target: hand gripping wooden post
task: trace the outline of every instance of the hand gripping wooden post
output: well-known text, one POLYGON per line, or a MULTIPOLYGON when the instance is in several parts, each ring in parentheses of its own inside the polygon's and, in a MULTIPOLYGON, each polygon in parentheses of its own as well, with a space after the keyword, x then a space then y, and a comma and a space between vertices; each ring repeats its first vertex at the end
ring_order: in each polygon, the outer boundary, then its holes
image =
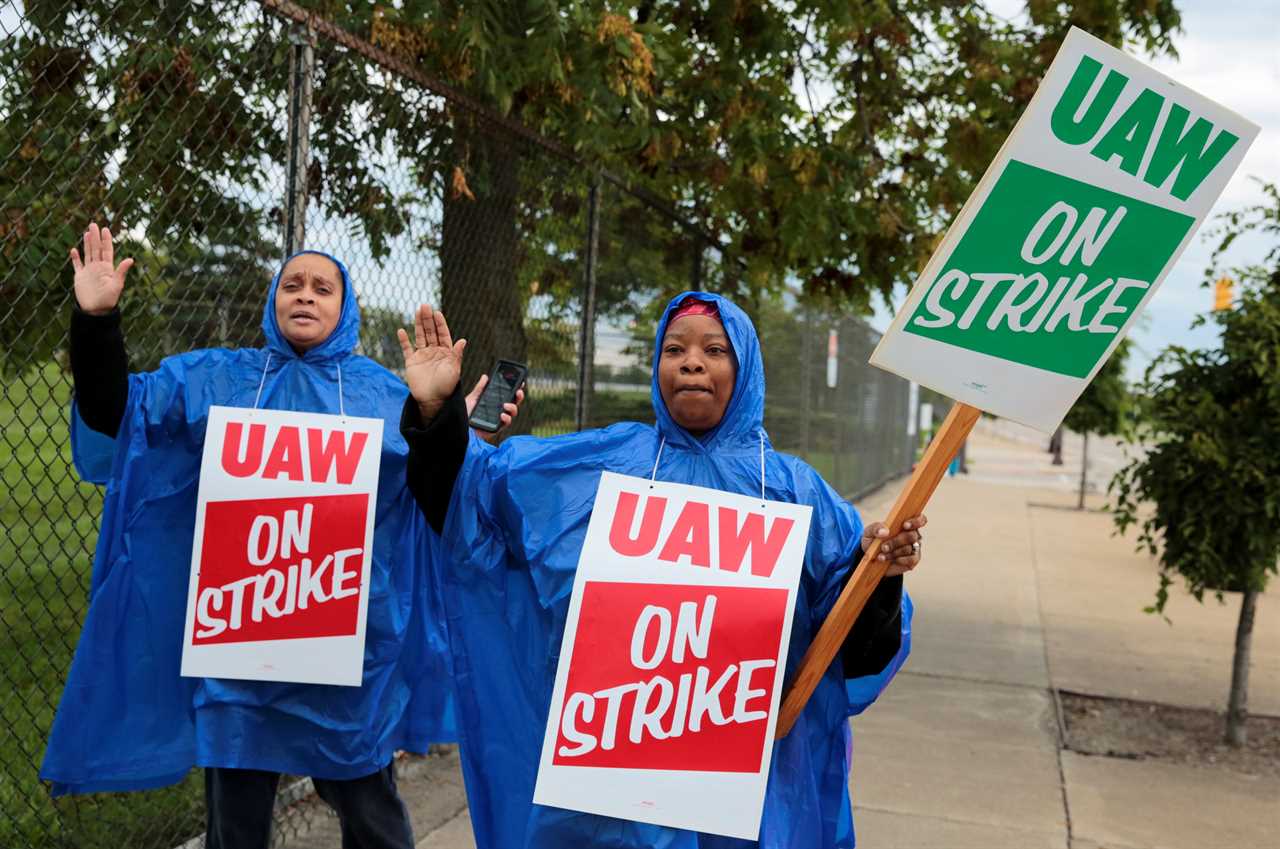
MULTIPOLYGON (((882 541, 878 539, 871 544, 803 658, 795 678, 785 692, 775 735, 780 739, 789 733, 815 688, 833 660, 868 599, 888 569, 889 563, 876 560, 882 541)), ((925 506, 980 415, 980 409, 957 402, 953 406, 887 517, 891 537, 899 532, 904 521, 922 512, 925 506)))

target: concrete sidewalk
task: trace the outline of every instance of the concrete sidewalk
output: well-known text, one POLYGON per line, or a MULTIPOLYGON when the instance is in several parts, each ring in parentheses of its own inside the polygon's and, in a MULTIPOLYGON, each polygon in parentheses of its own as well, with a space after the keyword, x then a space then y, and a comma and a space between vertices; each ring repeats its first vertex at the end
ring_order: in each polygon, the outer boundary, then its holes
MULTIPOLYGON (((1056 474, 1041 446, 977 433, 969 444, 970 477, 945 480, 930 508, 927 564, 908 582, 917 606, 912 659, 885 695, 867 714, 854 720, 855 754, 852 787, 860 846, 951 849, 1006 847, 1110 847, 1120 849, 1276 846, 1280 832, 1280 790, 1273 782, 1219 770, 1146 761, 1083 756, 1060 750, 1053 689, 1220 709, 1226 700, 1239 596, 1202 606, 1176 589, 1166 611, 1173 624, 1141 611, 1152 602, 1157 584, 1155 563, 1133 552, 1133 538, 1114 538, 1108 513, 1074 511, 1076 476, 1055 488, 1034 488, 1056 474)), ((1251 710, 1280 715, 1280 597, 1262 597, 1256 621, 1251 676, 1251 710)), ((894 492, 864 505, 869 516, 883 513, 894 492)), ((1065 468, 1079 470, 1079 456, 1066 455, 1065 468)))
MULTIPOLYGON (((976 432, 969 446, 970 476, 945 480, 929 510, 925 566, 907 582, 917 605, 912 658, 882 699, 855 722, 853 792, 859 846, 874 849, 1037 849, 1045 846, 1066 849, 1259 849, 1280 844, 1280 789, 1274 782, 1225 771, 1149 761, 1083 756, 1061 750, 1054 689, 1219 709, 1225 705, 1239 596, 1200 605, 1176 588, 1166 611, 1173 624, 1141 612, 1153 599, 1158 580, 1151 558, 1133 553, 1133 538, 1114 538, 1107 513, 1074 511, 1079 471, 1078 440, 1068 440, 1064 467, 1051 467, 1041 438, 1005 429, 976 432)), ((435 759, 403 785, 413 808, 420 849, 474 849, 454 756, 435 759)), ((1253 712, 1280 715, 1280 598, 1274 593, 1260 599, 1253 646, 1250 705, 1253 712)), ((1121 460, 1114 446, 1090 445, 1100 488, 1121 460)), ((881 517, 897 493, 894 487, 860 506, 868 520, 881 517)))

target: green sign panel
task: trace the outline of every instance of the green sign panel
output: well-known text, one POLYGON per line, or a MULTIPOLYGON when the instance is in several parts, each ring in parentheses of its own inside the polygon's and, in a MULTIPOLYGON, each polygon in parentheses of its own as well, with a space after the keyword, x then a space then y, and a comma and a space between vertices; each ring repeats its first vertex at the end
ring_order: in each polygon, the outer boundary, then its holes
POLYGON ((1169 257, 1195 223, 1194 218, 1011 159, 999 177, 989 197, 904 326, 904 331, 1004 359, 1074 377, 1086 377, 1159 276, 1169 257))

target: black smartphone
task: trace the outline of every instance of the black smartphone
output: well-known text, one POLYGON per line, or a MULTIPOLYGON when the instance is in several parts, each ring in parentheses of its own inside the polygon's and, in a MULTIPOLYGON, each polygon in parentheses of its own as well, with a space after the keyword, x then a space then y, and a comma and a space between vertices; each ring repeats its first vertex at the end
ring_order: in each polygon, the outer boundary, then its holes
POLYGON ((518 390, 525 381, 528 369, 524 364, 499 358, 495 363, 489 375, 489 380, 477 403, 469 421, 471 427, 488 432, 495 432, 499 429, 504 405, 514 401, 518 390))

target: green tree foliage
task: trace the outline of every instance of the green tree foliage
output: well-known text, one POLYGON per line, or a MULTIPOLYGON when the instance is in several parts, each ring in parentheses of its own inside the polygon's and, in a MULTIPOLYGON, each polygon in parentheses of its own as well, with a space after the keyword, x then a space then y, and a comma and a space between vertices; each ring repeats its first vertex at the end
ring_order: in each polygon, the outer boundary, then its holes
POLYGON ((1030 3, 1026 19, 1013 24, 991 13, 984 4, 910 0, 853 3, 636 0, 628 3, 422 0, 380 12, 374 24, 375 40, 527 124, 628 175, 723 238, 731 252, 746 257, 756 285, 777 284, 787 273, 801 278, 808 290, 840 295, 858 304, 908 278, 967 195, 1030 98, 1069 26, 1078 25, 1115 44, 1134 44, 1153 52, 1168 51, 1180 18, 1171 0, 1030 3))
MULTIPOLYGON (((228 271, 257 266, 267 249, 260 237, 262 214, 227 190, 229 184, 254 187, 264 157, 280 156, 280 141, 268 130, 269 112, 255 95, 254 70, 277 46, 248 41, 243 30, 229 25, 207 4, 32 1, 25 4, 27 28, 0 43, 0 254, 0 293, 10 317, 0 323, 0 368, 9 375, 45 358, 61 343, 70 282, 67 252, 91 218, 130 224, 119 252, 139 257, 139 270, 130 282, 136 301, 132 325, 145 334, 155 314, 141 306, 163 298, 177 299, 185 332, 201 341, 226 337, 224 315, 209 307, 241 300, 228 271), (177 231, 188 234, 178 249, 152 249, 177 231)), ((162 324, 175 325, 169 313, 162 324)))
MULTIPOLYGON (((1208 592, 1223 600, 1223 590, 1244 592, 1237 644, 1228 736, 1236 744, 1243 741, 1243 697, 1248 665, 1248 641, 1254 600, 1276 573, 1280 549, 1280 351, 1280 242, 1279 238, 1261 263, 1235 270, 1243 290, 1236 309, 1214 312, 1209 319, 1221 329, 1221 346, 1210 351, 1170 347, 1150 366, 1143 388, 1145 421, 1140 432, 1147 451, 1118 474, 1111 487, 1116 497, 1115 523, 1122 532, 1135 525, 1140 546, 1159 558, 1160 580, 1152 612, 1164 611, 1170 587, 1179 575, 1198 601, 1208 592)), ((1242 232, 1253 231, 1280 237, 1280 194, 1275 186, 1266 186, 1268 202, 1228 216, 1219 253, 1242 232)))
MULTIPOLYGON (((610 167, 719 238, 732 262, 707 278, 726 290, 778 288, 791 276, 808 291, 857 307, 909 279, 1021 113, 1069 26, 1078 25, 1113 43, 1167 53, 1180 20, 1172 0, 1029 3, 1027 15, 1011 23, 977 3, 913 0, 773 3, 760 0, 522 0, 406 0, 393 6, 364 0, 303 0, 302 5, 597 163, 610 167)), ((67 282, 57 274, 67 249, 90 216, 129 230, 121 248, 142 258, 148 246, 180 241, 197 255, 267 268, 279 249, 279 211, 261 198, 282 192, 266 180, 285 158, 282 114, 289 44, 285 28, 253 2, 29 0, 25 29, 0 45, 0 251, 5 259, 0 295, 30 321, 3 323, 5 364, 45 358, 59 343, 67 282)), ((380 259, 416 219, 443 207, 442 224, 421 241, 440 252, 443 305, 486 303, 486 321, 471 334, 475 352, 524 338, 519 320, 537 276, 519 269, 546 244, 563 258, 581 255, 583 191, 554 185, 585 182, 581 167, 551 173, 517 144, 458 107, 447 107, 323 44, 318 51, 310 192, 325 212, 350 221, 380 259), (412 165, 413 188, 396 192, 376 155, 391 148, 412 165)), ((644 265, 643 285, 673 289, 690 269, 698 240, 674 225, 667 233, 636 234, 628 263, 644 265)), ((187 264, 153 268, 151 282, 166 293, 241 280, 182 280, 187 264)), ((576 275, 542 282, 565 302, 576 275)), ((634 309, 634 298, 618 293, 604 309, 634 309)))

